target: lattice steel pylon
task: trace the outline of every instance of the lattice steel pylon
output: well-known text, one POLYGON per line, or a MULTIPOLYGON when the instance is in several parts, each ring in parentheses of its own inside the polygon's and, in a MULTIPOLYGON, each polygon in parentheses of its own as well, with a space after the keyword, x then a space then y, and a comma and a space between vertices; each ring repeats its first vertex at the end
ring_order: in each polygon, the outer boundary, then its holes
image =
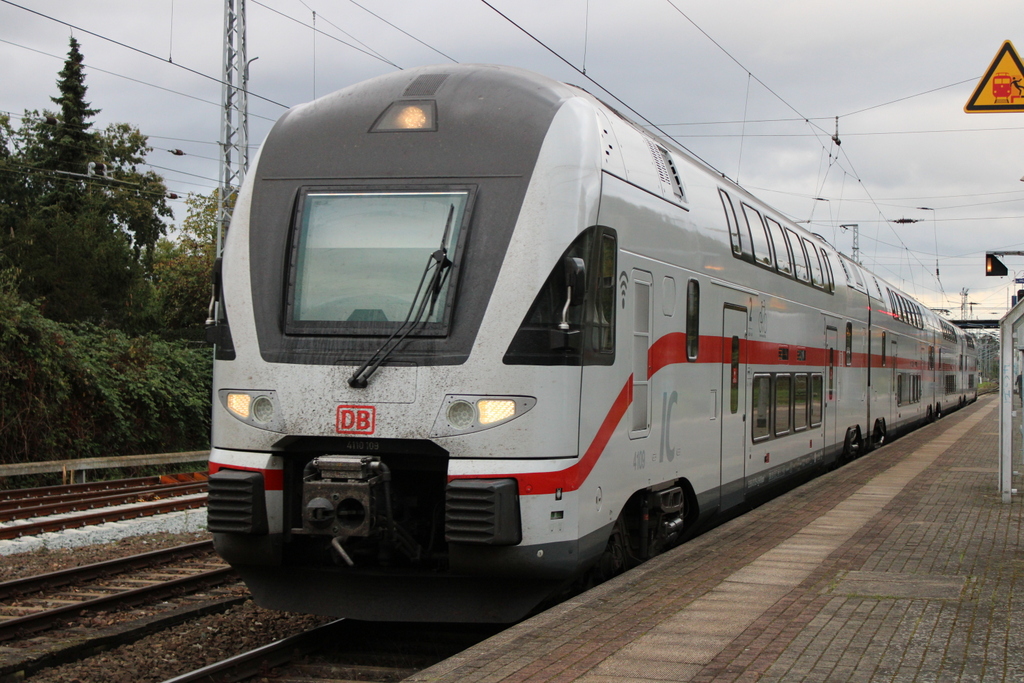
POLYGON ((224 11, 224 31, 221 148, 221 174, 218 195, 218 217, 217 256, 221 253, 223 237, 230 222, 234 198, 241 184, 248 167, 248 66, 246 44, 245 0, 225 0, 224 11))

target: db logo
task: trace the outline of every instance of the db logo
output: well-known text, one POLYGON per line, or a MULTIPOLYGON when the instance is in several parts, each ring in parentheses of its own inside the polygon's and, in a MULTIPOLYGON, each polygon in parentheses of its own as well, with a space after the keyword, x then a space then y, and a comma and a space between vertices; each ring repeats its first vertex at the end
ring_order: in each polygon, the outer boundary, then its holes
POLYGON ((338 434, 373 434, 375 430, 375 406, 339 405, 337 409, 336 430, 338 434))

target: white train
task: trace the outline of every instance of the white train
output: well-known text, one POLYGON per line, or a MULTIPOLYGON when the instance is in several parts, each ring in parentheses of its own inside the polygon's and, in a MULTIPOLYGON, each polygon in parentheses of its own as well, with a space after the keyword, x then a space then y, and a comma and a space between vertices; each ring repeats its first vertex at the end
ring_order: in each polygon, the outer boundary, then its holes
POLYGON ((977 366, 972 338, 668 142, 651 135, 581 89, 511 67, 458 65, 407 70, 371 80, 290 110, 273 128, 244 184, 226 240, 219 291, 223 317, 210 329, 217 345, 208 521, 219 553, 240 571, 260 605, 364 619, 512 621, 573 581, 600 580, 678 543, 714 516, 769 494, 778 485, 842 462, 976 397, 977 366))

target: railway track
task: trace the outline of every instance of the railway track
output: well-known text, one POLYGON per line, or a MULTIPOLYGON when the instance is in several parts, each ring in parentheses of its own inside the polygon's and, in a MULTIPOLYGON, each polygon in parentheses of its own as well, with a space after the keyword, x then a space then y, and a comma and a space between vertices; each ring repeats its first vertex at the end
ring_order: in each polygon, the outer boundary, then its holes
POLYGON ((0 583, 0 681, 19 680, 35 672, 126 644, 194 618, 224 611, 245 601, 247 596, 233 570, 215 557, 211 541, 202 541, 0 583))
POLYGON ((400 681, 425 668, 450 657, 499 631, 499 627, 462 626, 458 625, 373 623, 341 619, 303 633, 277 641, 191 672, 168 679, 163 683, 234 683, 245 681, 260 683, 267 681, 295 683, 367 681, 381 683, 400 681))
POLYGON ((0 540, 103 523, 201 507, 206 504, 206 474, 194 474, 128 479, 115 481, 8 491, 0 492, 0 540))
POLYGON ((0 642, 25 637, 88 611, 109 612, 165 599, 172 596, 203 590, 237 580, 235 572, 213 555, 212 541, 194 543, 65 570, 44 575, 0 583, 0 642))

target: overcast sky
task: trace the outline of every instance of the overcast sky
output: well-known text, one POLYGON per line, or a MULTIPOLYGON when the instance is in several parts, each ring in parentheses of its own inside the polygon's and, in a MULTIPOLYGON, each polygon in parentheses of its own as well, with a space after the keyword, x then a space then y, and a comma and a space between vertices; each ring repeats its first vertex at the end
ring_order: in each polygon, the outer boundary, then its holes
MULTIPOLYGON (((1006 311, 1012 278, 984 277, 985 250, 1024 250, 1024 113, 965 114, 964 105, 1005 40, 1024 50, 1024 12, 1019 2, 984 0, 978 3, 885 0, 851 2, 727 0, 488 0, 423 0, 247 0, 248 55, 251 60, 250 138, 257 145, 286 108, 395 69, 449 62, 510 64, 580 85, 619 108, 616 97, 708 163, 796 221, 804 222, 849 255, 853 233, 840 225, 858 224, 862 263, 932 307, 950 308, 957 318, 965 287, 976 318, 995 317, 1006 311), (511 23, 508 18, 543 42, 550 51, 511 23)), ((208 193, 218 185, 223 6, 221 0, 0 0, 0 110, 19 117, 25 110, 49 108, 71 34, 81 41, 90 103, 101 110, 95 123, 129 122, 151 138, 150 162, 175 194, 208 193)), ((1024 257, 1007 256, 1003 261, 1024 278, 1024 257)), ((180 222, 186 206, 179 200, 171 202, 180 222)))

